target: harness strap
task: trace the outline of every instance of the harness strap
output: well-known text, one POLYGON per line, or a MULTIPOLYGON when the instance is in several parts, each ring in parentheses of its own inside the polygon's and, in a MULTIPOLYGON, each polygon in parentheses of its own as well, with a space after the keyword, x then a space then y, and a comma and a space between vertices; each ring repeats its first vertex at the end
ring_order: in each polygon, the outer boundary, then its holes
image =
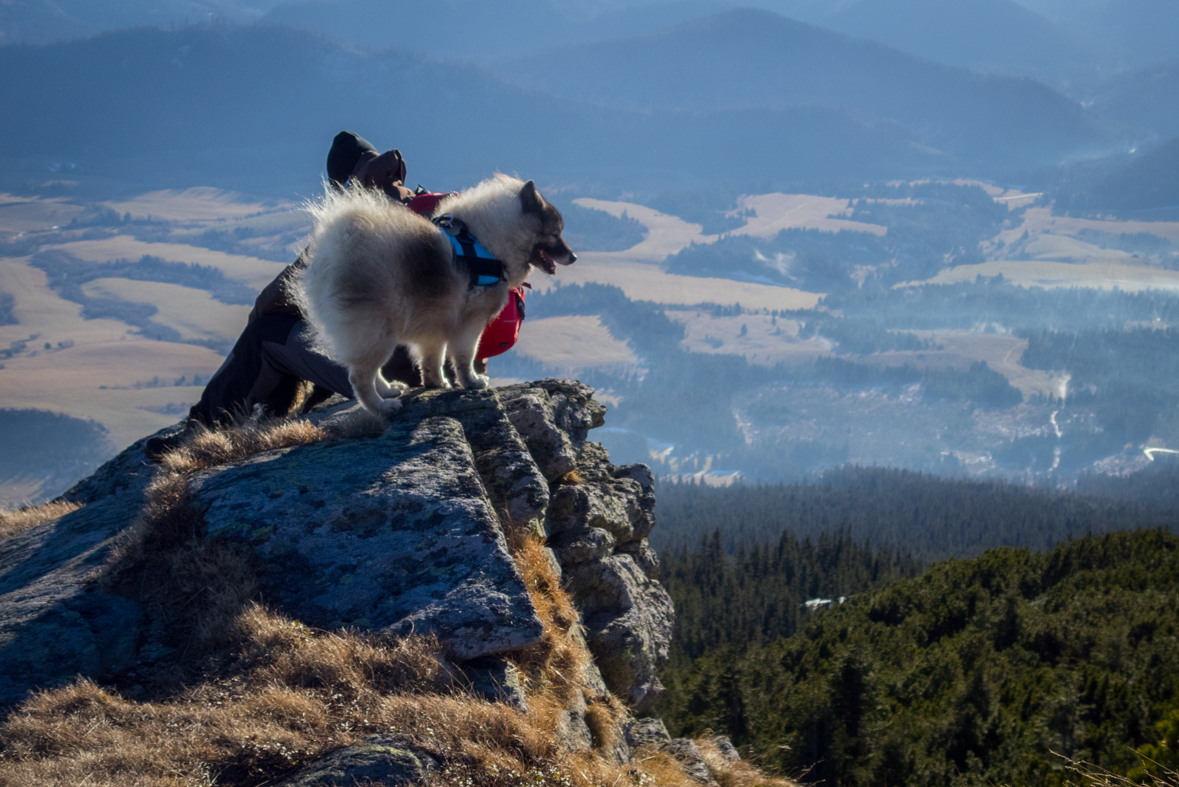
POLYGON ((454 251, 455 263, 465 267, 468 274, 470 288, 493 286, 507 279, 503 263, 494 257, 469 231, 462 221, 454 218, 451 214, 444 214, 431 220, 446 233, 454 251))

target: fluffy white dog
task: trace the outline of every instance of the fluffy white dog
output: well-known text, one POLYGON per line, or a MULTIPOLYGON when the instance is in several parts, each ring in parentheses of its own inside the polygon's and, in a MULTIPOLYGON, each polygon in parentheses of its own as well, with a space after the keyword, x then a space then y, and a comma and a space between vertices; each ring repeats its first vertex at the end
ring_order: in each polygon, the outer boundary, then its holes
POLYGON ((563 218, 537 191, 534 184, 501 174, 440 202, 434 222, 385 197, 383 193, 356 187, 329 194, 310 208, 314 221, 309 266, 295 285, 294 296, 315 331, 317 345, 331 358, 346 367, 356 398, 372 413, 384 416, 398 409, 405 385, 385 380, 380 371, 400 343, 409 346, 426 386, 449 388, 443 367, 447 356, 452 360, 459 385, 468 388, 485 388, 488 379, 474 370, 475 353, 484 327, 504 308, 510 289, 522 285, 533 266, 554 275, 557 264, 569 265, 577 258, 562 238, 563 218))

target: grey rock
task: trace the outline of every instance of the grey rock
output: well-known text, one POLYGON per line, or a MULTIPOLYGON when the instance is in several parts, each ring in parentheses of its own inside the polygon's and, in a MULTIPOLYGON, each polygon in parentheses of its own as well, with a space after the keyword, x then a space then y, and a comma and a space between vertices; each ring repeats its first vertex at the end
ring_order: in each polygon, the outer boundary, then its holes
POLYGON ((167 436, 180 432, 183 426, 176 424, 135 442, 101 466, 92 474, 61 495, 58 499, 84 504, 88 504, 116 494, 137 502, 142 499, 142 493, 155 475, 155 466, 147 460, 143 449, 149 439, 156 436, 167 436))
POLYGON ((681 765, 692 780, 698 783, 715 787, 717 783, 697 746, 692 740, 685 738, 676 738, 665 743, 658 748, 674 757, 681 765))
POLYGON ((654 579, 658 573, 659 567, 659 562, 657 554, 649 545, 646 539, 639 541, 626 543, 617 548, 617 553, 630 555, 643 572, 650 578, 654 579))
POLYGON ((632 539, 633 532, 628 511, 628 494, 631 490, 623 484, 639 487, 633 480, 620 483, 586 483, 560 486, 553 492, 547 518, 549 533, 562 534, 590 529, 600 529, 609 533, 615 542, 624 543, 632 539))
POLYGON ((142 614, 136 603, 101 591, 96 578, 119 533, 136 519, 152 469, 142 467, 134 457, 134 446, 99 469, 93 482, 75 486, 77 500, 90 501, 82 508, 0 541, 0 706, 18 702, 35 688, 54 686, 70 681, 78 674, 100 677, 120 672, 134 662, 136 644, 142 625, 142 614), (120 481, 117 467, 128 474, 120 481))
POLYGON ((353 787, 360 784, 377 783, 391 787, 419 784, 440 767, 437 760, 404 736, 372 736, 359 745, 336 751, 281 782, 277 787, 353 787))
POLYGON ((592 399, 592 389, 575 381, 548 379, 539 382, 505 387, 498 390, 498 394, 511 423, 526 442, 528 449, 548 481, 553 481, 574 469, 589 430, 604 424, 605 407, 592 399))
POLYGON ((670 598, 660 584, 646 576, 630 556, 616 554, 603 560, 580 564, 569 569, 568 580, 569 586, 580 607, 588 635, 588 643, 608 687, 623 698, 631 707, 641 711, 653 705, 664 688, 657 677, 658 667, 666 661, 672 630, 673 612, 670 598))
POLYGON ((208 537, 244 545, 257 554, 263 598, 309 625, 328 628, 346 625, 398 635, 436 633, 456 658, 466 659, 513 650, 540 641, 542 628, 489 503, 459 421, 431 415, 420 420, 397 419, 376 439, 318 443, 265 453, 240 462, 194 475, 189 482, 195 505, 205 510, 208 537))
POLYGON ((583 695, 579 692, 574 692, 573 698, 569 705, 558 715, 554 731, 557 736, 562 748, 567 751, 586 751, 591 749, 594 743, 593 736, 586 721, 587 704, 583 695))
MULTIPOLYGON (((709 785, 717 784, 696 744, 689 739, 681 738, 672 739, 661 719, 655 718, 631 720, 624 729, 626 741, 632 751, 644 747, 650 748, 665 752, 675 758, 680 763, 691 778, 698 783, 709 785)), ((727 746, 732 749, 731 742, 727 746)))
POLYGON ((713 744, 717 747, 724 759, 730 762, 735 762, 741 760, 740 754, 728 736, 718 735, 710 739, 713 744))
POLYGON ((613 552, 615 544, 613 536, 607 530, 592 528, 564 532, 550 538, 549 542, 562 565, 567 566, 605 557, 613 552))
POLYGON ((524 712, 529 711, 519 672, 515 665, 505 659, 493 657, 485 657, 463 663, 461 668, 465 683, 464 688, 470 693, 494 702, 499 702, 510 705, 524 712))
POLYGON ((662 720, 658 718, 633 719, 624 726, 625 741, 632 750, 647 746, 658 747, 670 741, 670 736, 662 720))

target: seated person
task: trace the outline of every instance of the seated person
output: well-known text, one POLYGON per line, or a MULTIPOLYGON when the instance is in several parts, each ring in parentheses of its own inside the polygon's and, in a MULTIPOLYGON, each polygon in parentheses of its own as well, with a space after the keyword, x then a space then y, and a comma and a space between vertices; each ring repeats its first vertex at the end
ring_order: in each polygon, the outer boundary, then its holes
MULTIPOLYGON (((289 415, 304 392, 305 381, 314 385, 313 392, 304 399, 301 410, 306 411, 335 393, 352 399, 353 393, 346 369, 312 347, 309 327, 285 286, 305 269, 308 261, 302 254, 260 293, 248 317, 247 325, 228 356, 207 384, 198 403, 192 407, 184 430, 171 436, 152 438, 144 447, 149 458, 156 461, 161 454, 181 443, 199 424, 209 428, 258 411, 277 416, 289 415)), ((410 191, 404 185, 406 170, 401 153, 395 149, 379 155, 369 142, 346 130, 335 137, 327 162, 328 182, 336 189, 352 183, 383 190, 390 199, 402 202, 410 209, 428 216, 444 195, 410 191)), ((504 352, 514 344, 523 316, 523 291, 513 290, 507 306, 485 331, 476 354, 476 370, 485 373, 487 358, 504 352)), ((421 377, 406 348, 400 345, 382 370, 386 380, 398 380, 412 386, 421 385, 421 377)))

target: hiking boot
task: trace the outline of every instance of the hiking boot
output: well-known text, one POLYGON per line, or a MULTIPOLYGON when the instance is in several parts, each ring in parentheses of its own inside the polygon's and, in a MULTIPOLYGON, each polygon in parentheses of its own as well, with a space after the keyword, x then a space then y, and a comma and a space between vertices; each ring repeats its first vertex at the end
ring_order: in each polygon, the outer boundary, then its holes
POLYGON ((164 456, 184 443, 200 428, 199 422, 189 418, 180 430, 167 435, 151 437, 145 444, 143 449, 147 459, 153 463, 158 464, 164 456))

